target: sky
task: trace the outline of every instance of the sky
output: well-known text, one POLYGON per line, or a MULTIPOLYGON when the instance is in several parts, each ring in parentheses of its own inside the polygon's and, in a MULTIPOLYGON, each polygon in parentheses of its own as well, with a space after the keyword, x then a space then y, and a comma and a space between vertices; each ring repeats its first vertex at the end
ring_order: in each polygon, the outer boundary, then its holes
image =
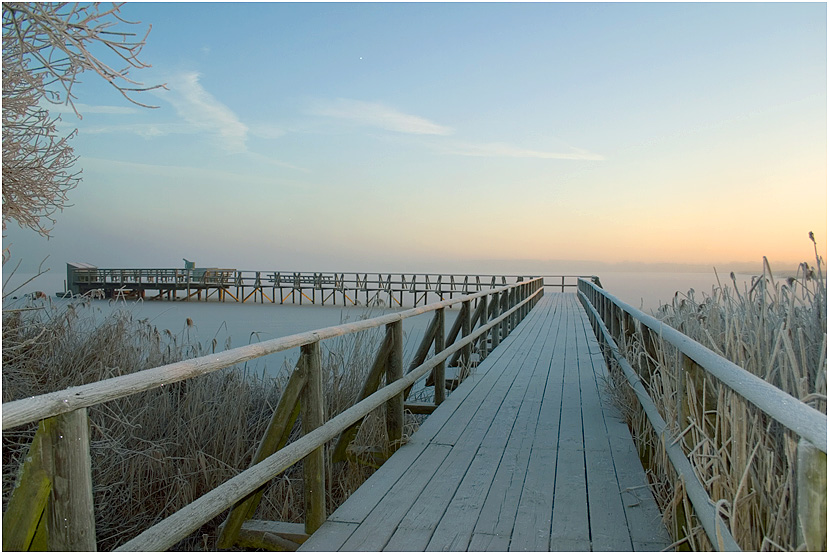
POLYGON ((147 85, 166 83, 167 89, 133 95, 154 110, 131 104, 94 74, 83 74, 75 90, 80 119, 64 105, 60 129, 79 132, 72 142, 84 180, 68 197, 72 206, 59 214, 50 241, 10 223, 3 241, 23 270, 32 270, 44 257, 59 274, 68 262, 86 262, 102 267, 183 267, 183 257, 202 267, 292 271, 547 272, 616 268, 759 266, 763 256, 782 266, 814 259, 813 230, 821 256, 827 256, 827 8, 825 3, 645 4, 542 3, 518 4, 127 3, 120 12, 140 32, 153 25, 140 58, 153 66, 129 74, 147 85))

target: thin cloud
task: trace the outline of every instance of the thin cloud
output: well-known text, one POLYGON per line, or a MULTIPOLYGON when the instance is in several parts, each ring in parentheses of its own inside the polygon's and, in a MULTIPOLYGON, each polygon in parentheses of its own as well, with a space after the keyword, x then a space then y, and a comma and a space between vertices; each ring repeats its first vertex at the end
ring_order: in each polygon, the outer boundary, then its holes
MULTIPOLYGON (((172 179, 185 184, 193 181, 238 183, 240 179, 240 173, 232 171, 224 171, 213 168, 208 169, 200 167, 153 164, 89 157, 84 157, 84 168, 102 171, 127 171, 140 174, 172 179)), ((284 186, 300 189, 307 189, 310 185, 299 181, 254 173, 242 175, 245 185, 255 185, 279 187, 284 186)), ((277 166, 284 166, 303 171, 308 171, 301 168, 280 162, 276 160, 260 159, 277 166)))
POLYGON ((447 154, 477 157, 503 157, 572 160, 604 160, 604 156, 577 148, 571 148, 569 152, 555 152, 526 149, 500 142, 484 143, 471 143, 458 142, 443 146, 443 152, 447 154))
POLYGON ((332 101, 320 101, 311 107, 310 112, 313 115, 336 118, 360 125, 373 127, 405 134, 428 135, 449 135, 453 133, 454 129, 433 122, 418 116, 404 113, 380 103, 362 101, 347 99, 337 99, 332 101))
POLYGON ((199 73, 189 72, 177 76, 170 80, 168 84, 170 92, 163 95, 175 108, 179 116, 195 128, 212 135, 219 139, 223 147, 230 152, 235 153, 248 151, 246 143, 249 128, 239 120, 235 113, 205 90, 199 81, 199 73))
MULTIPOLYGON (((136 108, 125 106, 110 106, 106 105, 102 106, 96 106, 79 103, 75 103, 75 106, 79 113, 84 114, 90 113, 91 114, 109 114, 113 115, 124 114, 134 114, 138 112, 136 108)), ((70 108, 68 112, 72 112, 70 108)))
POLYGON ((128 134, 134 134, 146 138, 151 138, 175 134, 189 134, 193 133, 192 127, 188 124, 145 123, 147 124, 135 124, 115 125, 88 127, 82 129, 82 134, 105 134, 109 133, 128 134))

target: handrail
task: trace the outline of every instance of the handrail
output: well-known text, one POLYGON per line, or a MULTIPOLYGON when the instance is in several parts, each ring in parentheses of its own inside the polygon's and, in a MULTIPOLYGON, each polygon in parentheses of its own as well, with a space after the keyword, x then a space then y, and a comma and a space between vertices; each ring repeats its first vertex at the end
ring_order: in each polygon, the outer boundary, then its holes
POLYGON ((580 288, 592 305, 596 303, 589 296, 600 295, 656 333, 665 341, 672 345, 707 372, 775 420, 801 437, 805 438, 823 452, 827 453, 827 416, 818 411, 757 376, 715 353, 709 349, 666 324, 625 303, 592 283, 582 279, 579 283, 580 288))
MULTIPOLYGON (((531 279, 367 320, 343 324, 253 344, 222 352, 4 404, 2 416, 3 429, 41 421, 32 446, 44 444, 44 456, 30 452, 17 485, 14 518, 22 514, 35 526, 40 521, 65 521, 59 533, 49 534, 47 548, 62 550, 91 550, 96 545, 88 432, 88 407, 216 371, 235 364, 291 348, 301 347, 302 353, 250 469, 233 478, 125 544, 120 549, 157 550, 170 547, 227 508, 234 507, 222 533, 222 540, 232 546, 239 536, 247 511, 238 501, 251 502, 268 480, 303 458, 306 506, 305 532, 311 534, 326 518, 324 443, 339 434, 346 447, 350 440, 344 435, 373 410, 386 402, 386 426, 392 450, 402 436, 405 399, 411 386, 432 369, 436 378, 435 406, 442 400, 445 380, 443 370, 446 360, 454 354, 468 363, 473 345, 492 332, 493 346, 524 318, 544 291, 542 279, 531 279), (323 418, 322 376, 320 362, 320 340, 385 326, 387 339, 377 351, 377 357, 364 387, 365 398, 326 423, 323 418), (426 354, 433 340, 436 354, 428 361, 416 355, 407 374, 403 373, 402 320, 429 312, 435 312, 435 329, 440 329, 441 337, 427 331, 421 346, 426 354), (444 308, 461 303, 461 338, 455 342, 456 334, 444 341, 443 332, 444 308), (303 437, 281 449, 283 428, 290 429, 301 408, 303 437), (51 495, 41 507, 25 505, 26 498, 60 482, 61 494, 51 495), (385 372, 386 386, 376 392, 379 381, 375 371, 385 372), (490 295, 497 309, 485 310, 490 295), (471 318, 473 300, 478 299, 480 304, 471 318)), ((31 545, 23 537, 3 548, 25 549, 31 545)), ((478 353, 486 356, 486 345, 478 353)))
POLYGON ((535 298, 540 289, 498 317, 461 340, 456 342, 393 383, 387 385, 328 421, 323 425, 273 454, 258 464, 242 472, 119 547, 115 551, 152 551, 165 550, 200 527, 204 523, 217 516, 229 506, 245 497, 272 478, 309 454, 384 403, 402 392, 454 353, 471 344, 480 336, 501 323, 535 298))
POLYGON ((684 479, 685 489, 703 528, 712 544, 717 545, 719 551, 741 551, 730 531, 719 516, 707 492, 696 474, 692 465, 684 453, 681 446, 675 442, 668 426, 633 368, 620 351, 614 339, 596 309, 583 292, 579 290, 579 297, 591 321, 597 325, 596 334, 600 333, 614 358, 619 364, 638 399, 660 442, 664 447, 670 461, 679 475, 684 479))
POLYGON ((434 303, 361 321, 352 322, 268 340, 200 357, 173 363, 84 385, 72 387, 59 391, 5 403, 2 407, 2 429, 4 430, 82 408, 113 400, 219 370, 242 362, 327 339, 377 327, 481 297, 500 293, 526 283, 518 283, 434 303))
MULTIPOLYGON (((639 443, 640 454, 644 459, 663 451, 681 480, 694 511, 712 545, 719 550, 733 550, 738 548, 730 531, 721 521, 719 511, 722 504, 728 509, 731 498, 723 498, 712 492, 705 466, 695 462, 694 447, 686 441, 685 432, 695 427, 718 448, 733 438, 718 434, 716 423, 708 420, 711 403, 718 403, 718 393, 725 389, 742 398, 738 404, 751 404, 760 421, 773 420, 788 432, 797 436, 796 462, 791 460, 775 474, 790 478, 796 474, 796 483, 792 483, 794 527, 789 529, 783 543, 798 548, 804 544, 807 550, 825 551, 827 416, 717 354, 668 325, 634 308, 585 280, 580 280, 578 294, 608 359, 612 356, 619 364, 657 438, 658 448, 639 443), (675 408, 663 405, 669 425, 642 383, 654 378, 653 371, 662 364, 662 347, 669 346, 677 351, 676 395, 656 400, 676 404, 675 408), (645 358, 620 352, 617 343, 635 335, 645 350, 645 358), (715 506, 711 494, 718 496, 715 506)), ((732 466, 732 477, 738 479, 742 488, 754 457, 753 453, 746 466, 732 466)), ((779 511, 777 506, 770 506, 770 517, 779 511)), ((735 512, 727 512, 730 518, 738 518, 735 512)), ((740 488, 733 499, 735 509, 740 488)), ((749 547, 756 550, 759 544, 753 543, 749 547)), ((787 445, 792 436, 785 434, 787 445)), ((785 504, 785 496, 778 501, 785 504)))

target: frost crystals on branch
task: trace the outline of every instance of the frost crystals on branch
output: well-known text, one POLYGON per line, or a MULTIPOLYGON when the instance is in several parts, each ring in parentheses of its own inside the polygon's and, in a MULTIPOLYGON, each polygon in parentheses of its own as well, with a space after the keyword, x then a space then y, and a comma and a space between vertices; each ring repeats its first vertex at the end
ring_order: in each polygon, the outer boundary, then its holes
MULTIPOLYGON (((69 105, 79 118, 72 89, 81 73, 88 70, 95 72, 122 94, 128 101, 143 107, 153 108, 132 98, 133 93, 161 88, 165 85, 146 86, 129 77, 129 69, 150 67, 138 59, 151 25, 142 37, 123 30, 119 24, 136 25, 119 17, 120 3, 103 10, 99 4, 84 5, 63 3, 3 3, 3 230, 10 219, 48 238, 56 212, 68 206, 66 194, 80 182, 80 170, 73 169, 77 159, 68 143, 76 131, 64 137, 59 136, 55 125, 60 117, 51 117, 43 102, 69 105), (114 68, 112 64, 125 64, 122 69, 114 68)), ((4 262, 9 253, 4 250, 4 262)))

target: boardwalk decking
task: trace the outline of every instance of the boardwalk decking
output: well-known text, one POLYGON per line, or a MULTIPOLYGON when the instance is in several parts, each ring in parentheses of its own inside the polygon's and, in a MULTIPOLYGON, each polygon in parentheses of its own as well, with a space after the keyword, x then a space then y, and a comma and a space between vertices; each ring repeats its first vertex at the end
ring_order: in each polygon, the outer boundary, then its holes
POLYGON ((663 550, 670 542, 651 494, 630 435, 604 388, 606 366, 580 304, 573 294, 548 293, 527 318, 424 423, 417 432, 302 545, 302 551, 329 551, 520 550, 590 551, 663 550))

